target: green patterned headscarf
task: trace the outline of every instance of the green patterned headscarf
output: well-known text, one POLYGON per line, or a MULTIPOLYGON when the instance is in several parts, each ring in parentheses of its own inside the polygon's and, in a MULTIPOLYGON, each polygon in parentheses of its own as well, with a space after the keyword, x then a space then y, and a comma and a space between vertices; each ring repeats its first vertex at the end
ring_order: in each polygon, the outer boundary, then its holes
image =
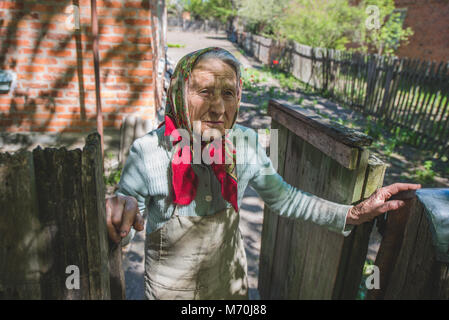
MULTIPOLYGON (((171 135, 174 130, 182 128, 188 131, 191 137, 193 131, 192 124, 189 117, 189 107, 187 101, 187 92, 189 83, 189 79, 193 69, 200 56, 211 51, 225 52, 232 56, 229 52, 221 48, 215 47, 209 47, 191 53, 183 57, 178 63, 172 76, 170 86, 168 91, 165 115, 165 136, 171 135)), ((235 172, 236 156, 234 147, 232 141, 228 138, 229 132, 229 130, 223 140, 223 144, 219 151, 223 153, 224 164, 211 164, 212 169, 220 182, 222 187, 222 194, 225 199, 232 204, 236 211, 238 211, 237 198, 237 177, 235 172)), ((190 164, 175 164, 172 160, 172 172, 173 194, 174 202, 183 205, 188 204, 195 198, 197 186, 197 178, 190 164)), ((237 111, 233 120, 231 129, 234 127, 236 120, 240 103, 242 88, 242 84, 241 79, 237 79, 237 111)), ((178 141, 173 141, 175 148, 174 156, 181 156, 183 151, 179 146, 178 141)), ((190 159, 193 159, 193 148, 191 145, 190 152, 190 159)))

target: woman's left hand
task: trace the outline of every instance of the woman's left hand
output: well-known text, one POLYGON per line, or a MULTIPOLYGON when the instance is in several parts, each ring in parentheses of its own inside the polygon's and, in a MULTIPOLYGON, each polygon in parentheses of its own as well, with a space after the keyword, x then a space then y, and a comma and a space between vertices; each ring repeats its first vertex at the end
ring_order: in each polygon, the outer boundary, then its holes
POLYGON ((392 196, 400 192, 410 190, 416 190, 421 188, 420 184, 395 183, 394 184, 377 189, 369 198, 351 208, 348 213, 346 221, 347 224, 358 225, 371 220, 377 216, 389 211, 393 211, 398 209, 405 205, 405 202, 401 200, 392 200, 388 201, 392 196))

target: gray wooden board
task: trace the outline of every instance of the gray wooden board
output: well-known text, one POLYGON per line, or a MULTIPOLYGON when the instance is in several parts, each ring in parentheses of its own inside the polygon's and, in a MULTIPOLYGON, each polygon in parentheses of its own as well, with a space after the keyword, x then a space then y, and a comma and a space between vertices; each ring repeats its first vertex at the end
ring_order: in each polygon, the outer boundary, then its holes
POLYGON ((422 206, 416 199, 414 200, 413 210, 410 215, 405 229, 403 242, 393 272, 389 278, 390 280, 385 292, 385 299, 448 299, 448 291, 449 279, 446 271, 448 266, 436 261, 435 249, 433 246, 431 233, 429 229, 429 221, 422 206))
POLYGON ((91 299, 111 299, 109 272, 110 269, 108 260, 109 250, 106 222, 105 203, 105 191, 102 170, 102 160, 100 144, 100 136, 97 134, 92 134, 87 137, 85 146, 83 150, 82 165, 83 199, 84 197, 84 215, 86 223, 86 240, 87 246, 86 250, 89 260, 89 279, 91 299))
MULTIPOLYGON (((280 218, 278 229, 279 236, 276 243, 276 254, 275 260, 279 268, 273 270, 276 281, 272 281, 272 291, 276 298, 302 299, 315 298, 327 299, 331 297, 343 244, 343 236, 309 222, 284 218, 280 218)), ((304 191, 312 193, 325 199, 342 203, 348 203, 352 202, 355 180, 354 173, 339 164, 297 136, 293 136, 291 146, 287 151, 285 174, 285 181, 304 191)))
POLYGON ((79 149, 68 151, 64 148, 58 149, 52 149, 48 148, 43 150, 39 148, 33 151, 35 167, 36 185, 38 197, 40 219, 43 224, 49 226, 51 231, 49 239, 52 250, 46 253, 46 260, 51 261, 48 269, 43 275, 43 299, 88 299, 90 287, 88 282, 89 270, 86 243, 85 217, 82 212, 83 204, 81 174, 81 153, 79 149), (66 287, 66 270, 67 266, 75 266, 79 269, 80 281, 80 290, 71 290, 66 287))
MULTIPOLYGON (((372 221, 355 227, 348 238, 345 238, 345 242, 338 275, 333 294, 333 299, 355 299, 357 294, 369 245, 369 239, 374 222, 372 221)), ((383 162, 373 155, 370 155, 366 172, 362 194, 364 199, 368 198, 377 188, 382 187, 387 164, 383 162)))
POLYGON ((33 160, 31 152, 21 152, 12 156, 8 154, 0 154, 0 235, 0 299, 38 299, 42 297, 40 286, 41 275, 39 271, 40 261, 39 251, 46 251, 47 247, 41 246, 44 227, 40 224, 37 208, 33 160))
POLYGON ((288 104, 287 102, 281 101, 270 100, 269 109, 269 113, 273 119, 283 124, 291 131, 320 150, 327 155, 335 159, 346 168, 353 169, 357 166, 354 160, 358 158, 358 147, 362 145, 369 145, 373 142, 370 137, 364 134, 324 120, 323 118, 308 110, 288 104))
MULTIPOLYGON (((262 233, 259 266, 259 274, 258 287, 259 293, 262 299, 269 298, 270 290, 271 276, 275 243, 278 220, 278 215, 270 210, 268 206, 264 206, 264 216, 262 233)), ((288 130, 273 119, 271 126, 271 129, 278 130, 278 173, 282 176, 284 172, 285 156, 288 139, 288 130)))
MULTIPOLYGON (((23 152, 12 155, 0 153, 0 175, 2 183, 0 187, 0 204, 3 209, 0 215, 0 230, 2 234, 0 249, 0 298, 35 299, 109 299, 111 295, 108 277, 123 279, 123 271, 117 266, 118 260, 108 261, 109 253, 104 206, 105 202, 100 136, 96 133, 87 138, 86 146, 83 151, 79 149, 68 151, 64 148, 58 149, 49 148, 45 149, 37 148, 32 152, 23 152), (75 290, 67 288, 67 279, 75 271, 66 269, 70 266, 75 266, 79 271, 80 288, 75 290), (109 269, 116 270, 110 275, 109 269)), ((124 297, 124 282, 123 285, 114 297, 120 298, 124 297)))

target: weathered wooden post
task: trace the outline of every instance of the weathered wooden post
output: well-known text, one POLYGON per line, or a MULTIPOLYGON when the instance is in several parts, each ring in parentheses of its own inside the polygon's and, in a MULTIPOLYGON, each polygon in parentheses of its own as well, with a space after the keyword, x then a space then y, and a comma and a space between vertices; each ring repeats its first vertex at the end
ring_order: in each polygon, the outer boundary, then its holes
POLYGON ((153 129, 154 126, 152 121, 142 119, 138 117, 132 116, 128 116, 124 120, 120 129, 120 141, 119 162, 123 167, 125 163, 130 149, 130 148, 134 140, 141 137, 153 129))
MULTIPOLYGON (((353 229, 348 238, 308 222, 297 221, 276 215, 265 207, 261 247, 259 281, 259 291, 262 299, 355 299, 361 279, 368 246, 369 237, 373 223, 364 224, 353 229)), ((272 118, 272 129, 278 129, 278 171, 289 184, 328 200, 344 204, 350 204, 367 197, 379 187, 382 186, 386 165, 370 155, 366 147, 372 143, 371 138, 359 132, 331 123, 309 110, 278 100, 270 100, 269 113, 272 118)))
POLYGON ((0 299, 124 299, 123 271, 118 267, 120 247, 109 249, 105 215, 105 191, 104 187, 100 136, 95 132, 87 137, 84 149, 70 150, 38 147, 32 152, 21 152, 14 155, 0 153, 0 299))
POLYGON ((388 213, 384 234, 379 251, 374 264, 379 267, 380 283, 380 288, 368 291, 367 299, 449 299, 449 189, 421 189, 416 192, 417 196, 406 200, 407 204, 403 209, 388 213))

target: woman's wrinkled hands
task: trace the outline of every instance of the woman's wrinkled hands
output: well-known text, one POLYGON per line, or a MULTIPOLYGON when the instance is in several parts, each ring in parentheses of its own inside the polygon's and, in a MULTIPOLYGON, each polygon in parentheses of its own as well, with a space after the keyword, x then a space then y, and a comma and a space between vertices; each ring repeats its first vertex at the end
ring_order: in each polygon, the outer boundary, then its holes
POLYGON ((405 202, 401 200, 392 200, 388 201, 392 196, 402 191, 415 190, 420 189, 422 185, 417 184, 396 183, 394 184, 377 189, 369 198, 351 208, 348 212, 346 223, 353 225, 358 225, 371 220, 380 215, 386 212, 396 210, 405 205, 405 202))
POLYGON ((144 220, 139 212, 137 200, 130 196, 117 195, 113 197, 106 199, 106 217, 109 236, 114 243, 119 243, 121 239, 127 236, 132 225, 136 231, 140 231, 144 230, 144 220))

